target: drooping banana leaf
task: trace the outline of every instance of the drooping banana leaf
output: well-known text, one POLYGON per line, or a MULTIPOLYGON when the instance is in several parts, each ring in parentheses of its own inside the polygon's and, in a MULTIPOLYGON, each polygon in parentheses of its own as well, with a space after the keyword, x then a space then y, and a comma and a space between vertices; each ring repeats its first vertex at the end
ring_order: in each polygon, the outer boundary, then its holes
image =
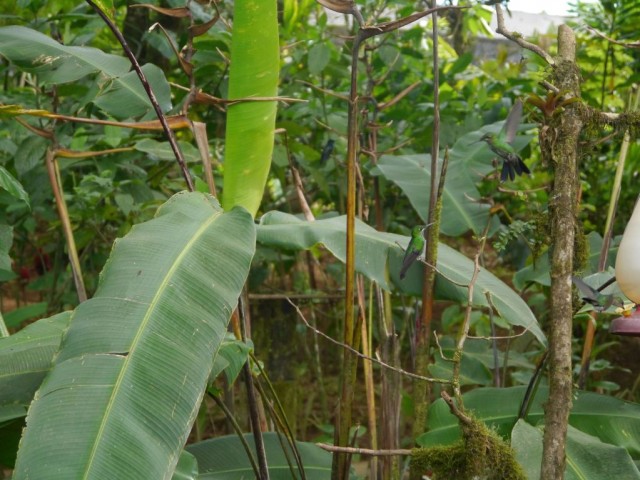
MULTIPOLYGON (((469 175, 464 171, 450 171, 446 178, 443 194, 442 215, 440 229, 445 235, 454 236, 459 236, 470 230, 480 235, 489 220, 490 205, 482 201, 480 193, 469 175)), ((425 224, 428 211, 431 178, 430 165, 431 159, 430 155, 385 155, 380 158, 376 168, 389 180, 398 185, 410 201, 416 212, 425 224)), ((494 228, 500 224, 496 216, 492 220, 494 228)))
MULTIPOLYGON (((356 221, 356 251, 355 256, 356 270, 388 290, 395 288, 410 294, 420 294, 422 286, 421 264, 417 263, 409 269, 405 280, 400 280, 399 275, 403 254, 409 238, 401 235, 380 232, 360 221, 356 221)), ((272 211, 263 216, 258 227, 258 242, 269 247, 291 250, 309 249, 317 244, 322 244, 338 259, 344 263, 346 256, 346 221, 344 216, 335 217, 309 222, 288 214, 272 211)), ((546 338, 532 312, 520 296, 489 271, 481 269, 474 287, 473 304, 493 307, 503 319, 512 325, 527 328, 541 343, 546 344, 546 338)), ((438 261, 437 266, 439 273, 436 284, 436 294, 441 298, 466 303, 467 287, 471 279, 474 267, 472 260, 441 242, 438 247, 438 261)))
POLYGON ((17 405, 29 405, 35 392, 39 387, 43 379, 51 367, 54 355, 58 351, 62 336, 69 323, 71 312, 64 312, 50 318, 42 319, 28 326, 11 336, 0 339, 0 415, 7 408, 13 408, 17 405))
POLYGON ((246 278, 255 246, 255 228, 250 214, 240 207, 224 214, 214 197, 197 193, 182 193, 174 196, 160 208, 153 220, 134 227, 126 237, 117 241, 104 270, 95 297, 77 306, 53 368, 38 391, 27 416, 27 425, 18 455, 14 479, 145 479, 154 480, 171 478, 199 407, 215 354, 225 334, 227 323, 246 278))

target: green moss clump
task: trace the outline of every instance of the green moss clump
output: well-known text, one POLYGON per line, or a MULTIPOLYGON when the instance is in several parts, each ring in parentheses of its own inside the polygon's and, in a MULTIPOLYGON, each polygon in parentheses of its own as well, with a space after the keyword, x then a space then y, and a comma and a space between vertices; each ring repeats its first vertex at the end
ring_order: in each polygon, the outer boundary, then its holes
POLYGON ((515 458, 514 452, 508 444, 494 431, 490 429, 482 422, 472 418, 469 424, 461 424, 463 439, 453 445, 445 447, 440 446, 425 448, 417 448, 412 451, 411 464, 412 477, 414 478, 425 472, 430 471, 434 480, 470 480, 474 479, 495 480, 526 480, 526 475, 520 465, 515 458))

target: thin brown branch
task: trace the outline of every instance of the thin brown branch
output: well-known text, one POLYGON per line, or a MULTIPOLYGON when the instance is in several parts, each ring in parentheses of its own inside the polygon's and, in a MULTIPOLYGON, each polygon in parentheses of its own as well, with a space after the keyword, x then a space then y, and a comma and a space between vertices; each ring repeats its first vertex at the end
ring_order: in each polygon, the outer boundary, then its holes
POLYGON ((484 250, 489 228, 491 223, 490 218, 480 239, 480 243, 474 259, 474 268, 471 280, 468 287, 467 303, 464 318, 456 339, 456 345, 453 356, 453 372, 452 377, 453 391, 457 401, 461 408, 463 407, 462 395, 460 382, 461 364, 463 353, 464 345, 468 337, 473 309, 473 298, 475 285, 480 271, 480 258, 484 250))
POLYGON ((382 111, 387 108, 394 106, 396 104, 422 83, 421 81, 417 81, 407 87, 390 100, 386 102, 378 103, 378 109, 382 111))
POLYGON ((284 138, 284 144, 287 155, 289 166, 292 173, 294 187, 300 207, 307 221, 312 222, 316 220, 307 201, 304 193, 304 189, 301 177, 297 168, 296 168, 294 160, 289 147, 288 137, 286 129, 283 128, 275 129, 275 133, 281 133, 284 138))
POLYGON ((408 449, 394 449, 390 450, 370 449, 351 447, 342 447, 321 443, 316 443, 315 445, 329 452, 336 452, 356 454, 370 456, 394 456, 411 455, 412 451, 408 449))
POLYGON ((530 330, 526 327, 523 331, 517 334, 510 335, 486 336, 481 336, 467 335, 467 338, 474 339, 478 339, 487 340, 489 341, 496 340, 511 339, 520 337, 527 333, 530 330))
POLYGON ((608 41, 608 42, 628 48, 636 49, 640 48, 640 41, 632 42, 622 42, 611 38, 594 28, 588 25, 585 25, 586 29, 590 31, 600 37, 608 41))
POLYGON ((414 139, 407 139, 399 144, 389 148, 382 151, 376 152, 365 149, 361 149, 361 153, 372 157, 377 158, 376 159, 383 155, 387 155, 401 149, 402 148, 411 143, 414 139))
POLYGON ((344 293, 328 294, 325 293, 321 294, 310 294, 288 293, 260 294, 262 293, 249 293, 249 299, 254 300, 280 300, 291 299, 308 300, 329 301, 344 298, 344 293))
POLYGON ((334 96, 332 97, 338 98, 345 101, 347 101, 350 99, 346 96, 341 94, 339 94, 330 90, 319 87, 309 82, 301 80, 296 80, 296 82, 300 83, 316 90, 327 95, 334 96))
POLYGON ((455 361, 454 360, 447 357, 446 356, 439 341, 438 335, 434 332, 434 338, 436 345, 437 345, 440 357, 443 361, 451 362, 455 361))
POLYGON ((454 9, 465 9, 472 8, 469 6, 442 6, 432 8, 422 11, 413 13, 405 17, 391 21, 363 27, 360 31, 364 35, 363 39, 390 32, 397 30, 414 22, 428 15, 454 9))
POLYGON ((49 148, 46 152, 45 157, 47 170, 59 216, 67 244, 68 253, 72 274, 76 288, 79 302, 81 303, 87 299, 87 294, 82 274, 81 267, 72 227, 64 195, 62 188, 62 184, 53 149, 49 148))
POLYGON ((459 419, 463 423, 470 425, 473 421, 459 409, 456 405, 454 400, 444 389, 441 393, 441 396, 445 402, 449 406, 451 413, 459 419))
POLYGON ((545 60, 549 65, 554 66, 555 64, 555 59, 539 46, 525 40, 521 34, 507 30, 504 19, 504 15, 500 4, 495 4, 496 9, 497 25, 496 32, 500 34, 522 47, 535 53, 545 60))
POLYGON ((53 132, 48 130, 40 129, 31 125, 27 122, 23 120, 18 117, 14 118, 18 123, 37 135, 51 140, 54 138, 53 132))
MULTIPOLYGON (((157 120, 142 122, 122 122, 70 116, 55 113, 42 110, 22 110, 18 115, 24 115, 47 118, 61 121, 96 125, 113 126, 138 130, 149 130, 154 131, 163 130, 162 124, 157 120)), ((171 129, 175 129, 190 128, 190 123, 189 119, 182 115, 175 115, 166 117, 167 122, 171 129)), ((26 128, 40 136, 47 138, 53 138, 52 133, 32 126, 17 116, 15 120, 26 128)))
POLYGON ((56 149, 54 153, 56 157, 71 158, 87 158, 117 153, 128 152, 135 150, 133 147, 123 147, 119 148, 115 148, 97 151, 75 151, 62 148, 56 149))
POLYGON ((297 312, 299 317, 305 325, 308 328, 318 335, 319 335, 332 343, 344 349, 349 351, 359 357, 370 361, 382 367, 396 372, 411 378, 427 382, 445 384, 451 384, 451 381, 433 377, 428 377, 417 375, 399 368, 394 367, 383 362, 377 359, 363 354, 357 350, 331 337, 310 324, 298 306, 287 297, 287 300, 297 312))

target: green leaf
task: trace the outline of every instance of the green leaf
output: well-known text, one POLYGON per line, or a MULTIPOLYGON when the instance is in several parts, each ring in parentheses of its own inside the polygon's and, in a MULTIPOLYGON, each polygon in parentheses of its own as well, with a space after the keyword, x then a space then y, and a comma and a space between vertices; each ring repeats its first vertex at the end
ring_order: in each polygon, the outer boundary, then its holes
POLYGON ((198 480, 199 478, 198 463, 196 458, 190 453, 184 450, 182 450, 178 463, 172 477, 172 480, 198 480))
POLYGON ((64 312, 49 318, 39 320, 11 336, 0 339, 0 419, 5 408, 11 408, 17 405, 28 405, 32 400, 34 394, 52 365, 54 354, 58 351, 63 334, 69 323, 71 316, 71 312, 64 312))
MULTIPOLYGON (((470 356, 464 355, 461 362, 460 381, 460 385, 481 385, 483 386, 490 385, 492 381, 492 376, 487 367, 483 365, 480 361, 470 356)), ((436 354, 434 363, 429 366, 429 372, 433 377, 446 379, 452 377, 453 367, 453 363, 444 360, 436 354)))
POLYGON ((253 349, 253 346, 236 339, 232 333, 227 333, 223 342, 214 361, 214 366, 210 378, 210 384, 224 370, 229 385, 233 384, 247 361, 250 353, 253 349))
MULTIPOLYGON (((108 114, 118 119, 135 118, 142 117, 150 113, 155 117, 155 112, 149 99, 136 72, 132 71, 113 80, 109 86, 100 92, 93 102, 96 105, 108 114)), ((162 70, 153 64, 145 64, 142 69, 154 93, 163 112, 167 112, 172 109, 170 87, 162 70)))
MULTIPOLYGON (((566 464, 564 480, 612 479, 640 479, 640 473, 626 449, 604 443, 595 437, 582 432, 569 425, 566 444, 566 464)), ((540 478, 543 436, 541 428, 537 428, 519 419, 511 434, 511 444, 515 451, 517 460, 524 468, 528 478, 540 478)))
POLYGON ((18 177, 22 178, 24 175, 38 165, 41 164, 46 150, 49 145, 49 141, 41 136, 32 135, 25 138, 20 144, 14 156, 14 164, 18 177))
POLYGON ((109 77, 118 77, 124 75, 129 71, 130 63, 126 58, 105 53, 95 48, 62 45, 49 37, 35 30, 20 26, 0 27, 0 54, 24 70, 37 74, 41 81, 50 84, 55 84, 72 82, 88 75, 100 72, 109 77))
MULTIPOLYGON (((228 107, 224 169, 224 206, 227 211, 237 205, 244 207, 255 217, 261 202, 269 170, 273 149, 276 109, 276 101, 259 101, 255 102, 242 102, 228 107)), ((255 97, 274 97, 277 93, 279 68, 279 46, 277 12, 277 2, 273 0, 236 0, 234 4, 234 15, 228 97, 232 99, 255 97)))
POLYGON ((330 60, 330 50, 328 46, 324 43, 317 43, 309 50, 308 57, 308 67, 311 74, 317 75, 321 73, 328 64, 330 60))
MULTIPOLYGON (((408 271, 407 276, 403 281, 399 279, 399 272, 405 247, 410 239, 400 235, 380 232, 358 220, 356 225, 355 269, 388 290, 392 289, 392 280, 396 287, 406 293, 418 295, 422 290, 422 277, 418 263, 408 271)), ((289 214, 273 211, 262 216, 258 230, 258 241, 265 246, 287 250, 309 249, 317 244, 322 244, 343 263, 346 258, 346 217, 342 216, 308 222, 289 214)), ((529 307, 519 295, 487 270, 481 268, 474 290, 473 304, 487 306, 492 305, 503 319, 512 325, 528 328, 542 344, 546 344, 546 339, 529 307)), ((465 256, 440 242, 438 249, 438 279, 436 283, 436 292, 440 298, 463 302, 467 300, 467 289, 460 286, 468 283, 474 268, 473 262, 465 256)))
MULTIPOLYGON (((576 391, 569 422, 574 427, 607 443, 625 448, 634 459, 640 458, 640 405, 622 401, 613 397, 582 391, 576 391)), ((465 408, 474 412, 475 416, 497 430, 504 437, 508 437, 517 419, 518 411, 526 390, 526 385, 508 388, 485 388, 472 390, 464 395, 465 408)), ((450 413, 445 402, 440 399, 433 403, 429 410, 429 421, 430 431, 419 437, 417 441, 421 446, 444 445, 450 444, 461 438, 457 418, 450 413)), ((533 424, 543 421, 544 414, 543 406, 548 396, 548 388, 539 386, 537 394, 531 403, 526 420, 533 424)))
MULTIPOLYGON (((486 226, 489 217, 490 205, 479 201, 481 196, 474 183, 464 171, 452 169, 447 175, 443 194, 442 213, 440 228, 445 235, 454 236, 459 236, 470 230, 476 233, 481 233, 486 226)), ((380 158, 377 166, 380 172, 389 180, 398 185, 409 199, 416 212, 425 224, 429 201, 431 176, 429 155, 401 155, 397 156, 385 155, 380 158)))
POLYGON ((0 224, 0 270, 12 271, 11 263, 11 259, 9 253, 11 246, 13 242, 13 227, 4 224, 0 224))
POLYGON ((163 479, 172 475, 197 413, 211 368, 211 361, 225 334, 228 321, 247 276, 255 245, 255 229, 251 216, 241 208, 224 214, 214 197, 198 193, 179 193, 161 206, 154 219, 132 228, 127 236, 117 241, 104 270, 95 296, 77 307, 54 366, 39 390, 30 408, 13 479, 40 478, 57 479, 94 478, 163 479))
MULTIPOLYGON (((155 160, 175 162, 175 155, 168 142, 161 142, 147 138, 139 141, 134 145, 134 149, 148 154, 151 159, 155 160)), ((200 162, 199 150, 190 143, 182 141, 177 141, 185 157, 185 160, 189 163, 200 162)))
MULTIPOLYGON (((185 448, 197 458, 200 472, 199 480, 236 480, 242 478, 254 478, 254 473, 247 458, 246 453, 239 440, 236 436, 227 436, 199 442, 185 448)), ((310 443, 302 442, 296 442, 297 449, 300 453, 305 470, 306 478, 310 480, 324 480, 330 477, 331 469, 331 454, 310 443)), ((292 476, 277 433, 267 431, 263 436, 270 476, 271 480, 290 480, 292 476)), ((245 438, 255 455, 255 449, 252 435, 246 434, 245 438)), ((293 459, 292 453, 288 451, 289 458, 293 459)), ((286 441, 283 437, 283 442, 286 446, 286 441)))
POLYGON ((16 328, 23 322, 27 320, 42 316, 46 314, 48 305, 47 302, 37 302, 39 303, 29 304, 23 307, 20 307, 4 315, 4 319, 7 326, 11 328, 16 328))
POLYGON ((0 166, 0 188, 2 188, 12 195, 14 197, 19 199, 23 201, 30 207, 29 196, 22 186, 20 182, 13 177, 4 167, 0 166))

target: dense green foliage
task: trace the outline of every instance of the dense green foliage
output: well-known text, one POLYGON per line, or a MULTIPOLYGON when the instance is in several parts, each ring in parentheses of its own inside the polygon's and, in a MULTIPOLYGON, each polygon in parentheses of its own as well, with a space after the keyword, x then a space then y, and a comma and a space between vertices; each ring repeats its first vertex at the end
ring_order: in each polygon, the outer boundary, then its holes
MULTIPOLYGON (((239 441, 219 434, 233 432, 205 393, 232 404, 243 429, 249 425, 235 380, 248 360, 269 415, 286 435, 265 437, 274 478, 307 464, 307 478, 326 478, 330 459, 314 445, 292 441, 326 439, 330 434, 340 349, 295 326, 301 320, 339 339, 344 281, 347 119, 353 23, 310 0, 284 0, 278 4, 261 0, 220 4, 179 0, 136 6, 121 1, 99 2, 121 29, 175 132, 198 192, 184 194, 185 181, 140 81, 109 30, 88 4, 71 0, 25 0, 7 7, 0 21, 0 68, 4 81, 0 96, 0 277, 3 289, 0 347, 0 464, 15 471, 15 478, 223 478, 239 454, 239 441), (248 294, 232 337, 226 329, 246 280, 248 294), (240 326, 251 318, 253 343, 240 340, 240 326), (81 303, 80 275, 90 299, 81 303), (227 103, 253 96, 261 101, 227 103), (226 212, 206 191, 220 197, 226 212), (54 474, 51 465, 65 465, 54 474)), ((397 275, 410 229, 427 222, 435 115, 434 89, 439 88, 440 136, 439 168, 446 156, 449 163, 443 194, 433 336, 431 375, 446 382, 433 388, 427 433, 414 440, 406 435, 415 409, 409 380, 401 380, 389 391, 384 368, 373 367, 384 394, 370 392, 379 404, 403 412, 398 434, 408 442, 440 449, 427 451, 424 469, 452 473, 440 460, 454 454, 459 471, 460 424, 436 394, 453 380, 467 389, 463 405, 472 411, 480 433, 504 450, 477 461, 464 475, 483 473, 502 453, 534 479, 540 468, 546 379, 536 380, 526 415, 516 415, 547 344, 549 305, 549 189, 554 167, 542 163, 537 136, 567 104, 539 86, 548 69, 535 54, 498 41, 488 57, 474 50, 493 8, 468 0, 469 9, 448 11, 439 17, 439 83, 434 83, 431 17, 368 40, 359 57, 358 213, 355 268, 363 279, 358 292, 368 348, 399 368, 412 371, 411 350, 423 281, 421 268, 413 267, 404 282, 397 275), (517 98, 525 102, 525 119, 513 144, 533 173, 502 184, 494 156, 480 139, 484 133, 498 133, 517 98), (468 312, 467 298, 480 236, 488 236, 468 312), (456 346, 465 317, 471 326, 461 361, 456 346)), ((612 341, 603 328, 597 331, 586 390, 577 395, 570 422, 567 478, 579 478, 581 469, 596 478, 640 478, 639 399, 627 342, 612 341)), ((580 224, 575 272, 597 286, 611 273, 596 273, 623 131, 594 124, 582 133, 580 224)), ((578 63, 583 72, 582 103, 617 113, 629 108, 640 67, 639 53, 580 29, 578 63)), ((604 1, 575 7, 580 20, 620 42, 635 42, 640 11, 635 1, 604 1)), ((635 200, 640 148, 633 138, 624 167, 619 206, 607 266, 613 265, 618 242, 635 200)), ((412 14, 415 5, 368 0, 357 3, 369 25, 412 14)), ((359 446, 376 447, 371 429, 381 420, 363 392, 353 418, 369 426, 358 438, 359 446)), ((588 318, 576 295, 574 355, 577 375, 588 318)), ((598 315, 599 327, 607 327, 616 308, 598 315)), ((553 46, 553 33, 532 40, 553 46)), ((252 466, 242 458, 242 469, 250 476, 252 466)))

